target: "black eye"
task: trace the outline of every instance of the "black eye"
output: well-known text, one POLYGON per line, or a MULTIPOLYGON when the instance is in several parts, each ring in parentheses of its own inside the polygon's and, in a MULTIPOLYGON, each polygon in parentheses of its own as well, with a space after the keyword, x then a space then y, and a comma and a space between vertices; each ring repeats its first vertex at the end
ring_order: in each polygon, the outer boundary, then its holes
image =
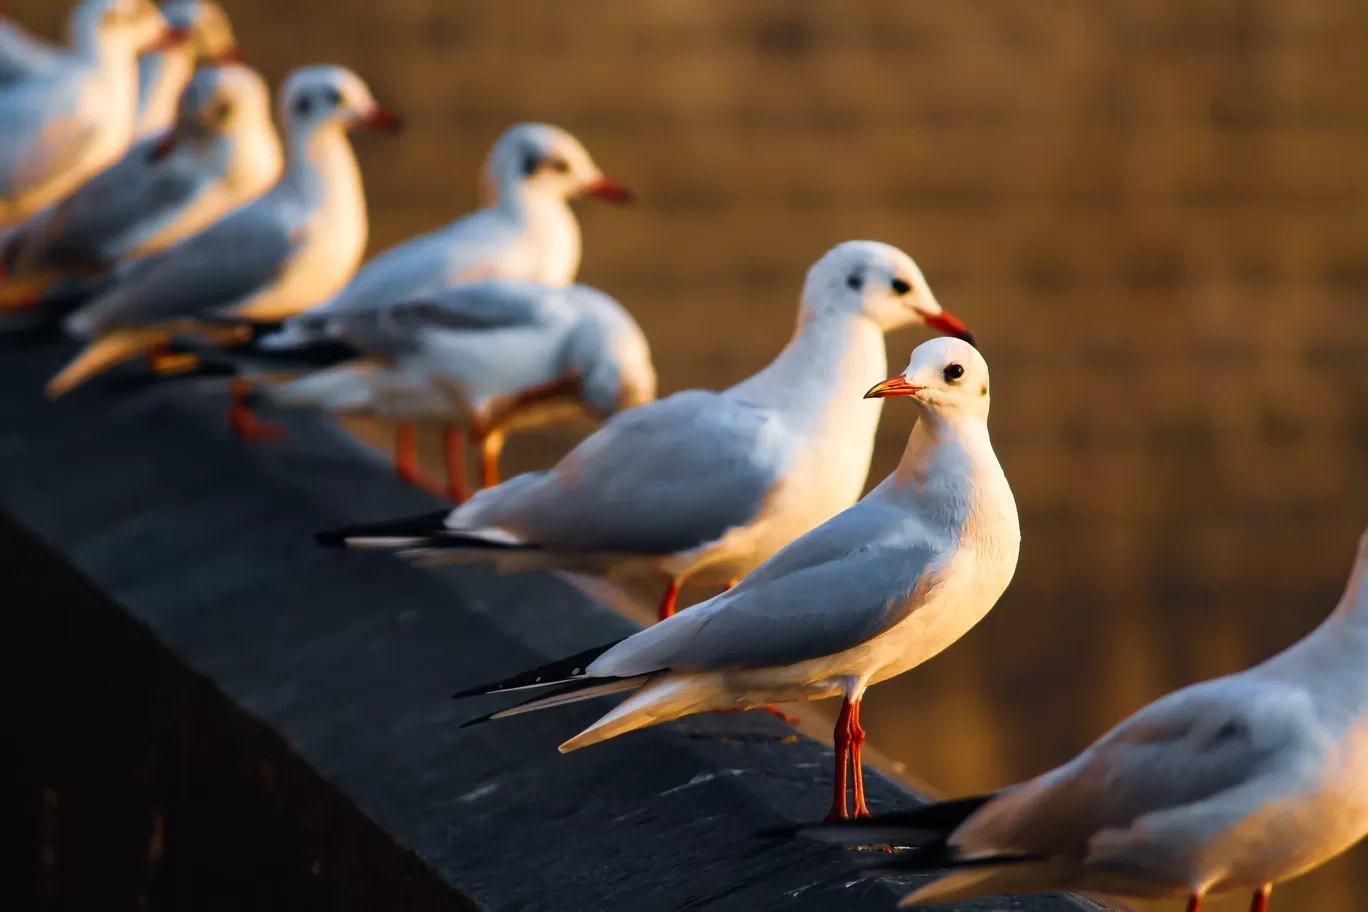
POLYGON ((896 295, 901 296, 908 294, 911 290, 911 285, 906 281, 900 278, 894 278, 891 282, 891 288, 896 295))
POLYGON ((857 274, 852 274, 845 280, 848 287, 854 290, 858 290, 863 287, 864 281, 861 275, 857 274))
POLYGON ((311 113, 312 107, 312 101, 310 97, 306 95, 297 99, 294 104, 293 109, 296 116, 305 117, 311 113))
POLYGON ((958 363, 952 363, 943 368, 943 376, 946 381, 952 383, 957 382, 965 373, 964 368, 958 363))
POLYGON ((561 174, 567 174, 570 170, 570 165, 566 160, 557 156, 549 156, 543 159, 543 164, 555 172, 561 174))
POLYGON ((340 92, 336 89, 331 87, 326 89, 323 96, 326 104, 330 106, 336 106, 340 104, 342 100, 340 92))

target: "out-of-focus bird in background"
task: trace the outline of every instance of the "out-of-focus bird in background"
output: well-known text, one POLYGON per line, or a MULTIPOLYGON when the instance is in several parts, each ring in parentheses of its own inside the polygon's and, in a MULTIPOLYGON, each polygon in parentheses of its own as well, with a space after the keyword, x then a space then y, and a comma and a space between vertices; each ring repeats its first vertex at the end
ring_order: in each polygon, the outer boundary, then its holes
MULTIPOLYGON (((398 118, 377 105, 365 83, 351 71, 331 65, 301 68, 290 76, 282 90, 282 118, 287 124, 287 164, 280 181, 264 195, 158 255, 139 262, 111 288, 66 320, 67 332, 93 341, 48 384, 49 396, 61 395, 102 370, 163 344, 170 330, 199 331, 205 318, 234 315, 250 319, 279 320, 299 312, 336 292, 351 277, 365 249, 368 217, 360 173, 346 131, 353 127, 397 130, 398 118)), ((231 417, 235 428, 248 437, 265 432, 235 398, 231 417)))
POLYGON ((270 93, 263 79, 245 66, 231 65, 201 68, 181 95, 176 124, 160 136, 136 142, 122 158, 57 205, 37 215, 11 233, 0 246, 0 264, 5 278, 0 283, 0 310, 27 309, 52 298, 64 303, 79 299, 121 262, 157 254, 267 191, 279 179, 283 164, 282 146, 271 119, 270 93))
POLYGON ((863 787, 859 707, 866 688, 915 667, 950 646, 987 614, 1013 577, 1021 538, 1013 495, 991 446, 986 424, 989 408, 988 367, 975 348, 961 340, 940 338, 917 347, 904 374, 872 387, 869 397, 904 396, 916 403, 919 415, 897 470, 856 504, 789 544, 727 592, 621 641, 499 682, 462 691, 458 697, 549 686, 552 691, 484 718, 500 718, 621 691, 632 696, 559 748, 570 751, 649 725, 696 713, 755 708, 771 702, 842 697, 843 705, 835 727, 836 761, 831 819, 848 816, 847 773, 851 773, 855 815, 868 816, 863 787))
MULTIPOLYGON (((400 244, 368 261, 341 292, 317 308, 320 314, 370 311, 430 295, 458 282, 491 277, 527 280, 560 287, 574 281, 581 257, 581 230, 568 202, 576 197, 591 196, 621 203, 632 199, 626 187, 606 177, 580 142, 565 130, 542 124, 520 124, 508 130, 495 142, 483 170, 482 180, 491 205, 439 229, 400 244)), ((434 488, 418 468, 416 428, 409 422, 400 422, 396 428, 395 471, 404 479, 421 487, 434 488)), ((307 332, 295 339, 289 326, 274 343, 281 348, 311 339, 307 332)), ((465 446, 463 440, 447 439, 448 451, 465 446)))
POLYGON ((222 7, 211 0, 173 0, 162 4, 161 11, 171 26, 184 32, 187 40, 172 47, 141 56, 138 66, 138 103, 134 134, 135 139, 159 133, 171 127, 177 116, 180 95, 193 77, 197 65, 241 63, 242 55, 230 22, 222 7))
POLYGON ((655 399, 656 377, 647 340, 634 319, 612 298, 585 285, 555 286, 519 279, 482 279, 457 284, 418 300, 363 309, 313 311, 291 319, 280 334, 266 335, 231 350, 231 355, 273 373, 285 369, 307 375, 291 382, 260 385, 261 398, 276 405, 411 422, 431 422, 447 426, 447 494, 459 504, 469 496, 458 428, 468 431, 480 449, 483 485, 497 484, 498 458, 507 433, 584 415, 598 421, 655 399))
POLYGON ((354 546, 387 546, 430 561, 487 562, 505 571, 555 569, 574 572, 576 582, 608 602, 636 607, 654 599, 661 617, 670 617, 682 584, 725 586, 747 574, 787 544, 857 501, 868 473, 881 404, 858 402, 862 393, 887 374, 884 332, 921 322, 968 336, 963 324, 940 307, 915 262, 896 248, 873 242, 848 242, 833 249, 810 269, 803 289, 795 335, 778 357, 760 373, 725 391, 688 390, 617 415, 550 470, 525 474, 480 492, 452 513, 342 531, 334 539, 354 546))
POLYGON ((12 226, 58 201, 124 153, 133 137, 138 105, 137 59, 140 54, 171 46, 186 39, 186 32, 171 27, 150 0, 87 0, 73 13, 74 48, 58 56, 51 67, 17 80, 0 90, 0 228, 12 226))
POLYGON ((901 905, 937 905, 999 894, 1087 890, 1135 897, 1187 899, 1195 912, 1208 894, 1252 890, 1254 912, 1265 910, 1272 887, 1330 861, 1368 835, 1368 599, 1368 535, 1363 534, 1346 590, 1332 616, 1299 643, 1248 671, 1182 688, 1141 709, 1068 763, 1030 781, 991 794, 882 815, 847 826, 809 826, 778 830, 845 844, 884 843, 919 847, 878 866, 880 872, 951 872, 908 895, 901 905))

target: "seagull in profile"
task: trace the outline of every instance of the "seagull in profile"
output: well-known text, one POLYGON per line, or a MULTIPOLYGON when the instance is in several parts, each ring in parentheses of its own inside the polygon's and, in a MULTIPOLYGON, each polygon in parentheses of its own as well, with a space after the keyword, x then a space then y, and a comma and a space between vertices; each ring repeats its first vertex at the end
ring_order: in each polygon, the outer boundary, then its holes
POLYGON ((1359 541, 1354 569, 1338 606, 1321 626, 1289 649, 1252 669, 1180 689, 1139 710, 1068 763, 1029 781, 990 794, 880 815, 850 824, 788 828, 771 835, 799 834, 837 843, 879 843, 918 847, 878 866, 880 870, 903 873, 942 872, 943 876, 906 896, 901 906, 936 905, 1001 894, 1087 890, 1141 898, 1186 899, 1188 912, 1198 912, 1207 896, 1238 891, 1252 892, 1251 912, 1265 912, 1273 886, 1305 873, 1344 853, 1368 832, 1368 532, 1359 541))

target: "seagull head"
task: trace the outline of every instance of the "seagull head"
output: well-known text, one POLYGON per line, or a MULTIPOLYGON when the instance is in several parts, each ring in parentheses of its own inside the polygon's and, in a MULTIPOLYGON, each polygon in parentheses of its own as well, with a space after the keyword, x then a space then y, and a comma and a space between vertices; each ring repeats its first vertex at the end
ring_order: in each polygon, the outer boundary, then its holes
POLYGON ((292 134, 304 134, 329 125, 345 128, 373 129, 395 134, 402 131, 402 121, 394 114, 378 105, 366 83, 352 71, 339 66, 310 66, 293 71, 282 89, 283 120, 288 123, 292 134))
POLYGON ((628 203, 634 198, 632 192, 622 184, 605 176, 579 140, 565 130, 545 124, 520 124, 507 130, 495 144, 486 163, 484 177, 487 190, 500 200, 531 195, 547 196, 560 199, 594 197, 616 203, 628 203))
POLYGON ((961 415, 987 420, 990 402, 988 365, 974 346, 960 339, 941 337, 923 343, 914 350, 907 368, 902 374, 877 384, 865 394, 865 398, 910 397, 926 412, 944 416, 961 415))
POLYGON ((224 63, 241 62, 242 58, 230 21, 221 6, 211 0, 171 0, 160 7, 170 25, 186 30, 195 58, 210 63, 224 63))
POLYGON ((154 145, 152 155, 157 159, 165 158, 179 143, 189 138, 210 138, 230 135, 239 129, 269 122, 269 90, 264 80, 251 69, 238 65, 200 68, 180 95, 175 125, 154 145))
POLYGON ((182 43, 188 39, 188 31, 169 22, 151 0, 87 0, 74 11, 71 21, 71 29, 78 44, 89 45, 109 42, 143 53, 165 50, 182 43))
POLYGON ((916 322, 973 344, 973 336, 962 322, 940 306, 915 262, 899 249, 886 244, 870 241, 849 241, 838 245, 821 258, 809 271, 804 290, 804 307, 806 311, 834 310, 865 315, 887 332, 916 322))

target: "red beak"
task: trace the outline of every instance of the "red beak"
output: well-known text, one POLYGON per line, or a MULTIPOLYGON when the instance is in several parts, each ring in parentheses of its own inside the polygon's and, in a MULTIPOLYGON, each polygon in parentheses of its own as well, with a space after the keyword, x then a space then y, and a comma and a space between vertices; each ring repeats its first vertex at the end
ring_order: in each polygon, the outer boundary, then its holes
POLYGON ((154 161, 160 161, 166 158, 174 149, 179 141, 179 136, 176 130, 173 128, 167 130, 157 141, 152 148, 152 157, 154 161))
POLYGON ((946 335, 961 339, 977 348, 977 344, 973 335, 962 321, 947 312, 943 311, 938 314, 924 314, 922 318, 926 325, 946 335))
POLYGON ((168 26, 161 35, 146 51, 151 52, 156 52, 168 50, 177 46, 190 38, 190 30, 184 27, 174 26, 168 26))
POLYGON ((364 128, 388 133, 394 135, 402 133, 404 126, 403 120, 393 113, 385 109, 377 107, 367 114, 358 119, 357 124, 364 128))
POLYGON ((216 57, 214 62, 221 65, 230 64, 238 64, 245 63, 245 58, 240 46, 234 45, 221 53, 216 57))
POLYGON ((618 204, 624 204, 632 202, 635 198, 635 194, 625 186, 607 177, 601 177, 585 185, 580 192, 582 196, 594 197, 618 204))
POLYGON ((905 376, 898 376, 881 382, 872 387, 864 396, 865 399, 912 395, 925 388, 910 384, 905 376))

